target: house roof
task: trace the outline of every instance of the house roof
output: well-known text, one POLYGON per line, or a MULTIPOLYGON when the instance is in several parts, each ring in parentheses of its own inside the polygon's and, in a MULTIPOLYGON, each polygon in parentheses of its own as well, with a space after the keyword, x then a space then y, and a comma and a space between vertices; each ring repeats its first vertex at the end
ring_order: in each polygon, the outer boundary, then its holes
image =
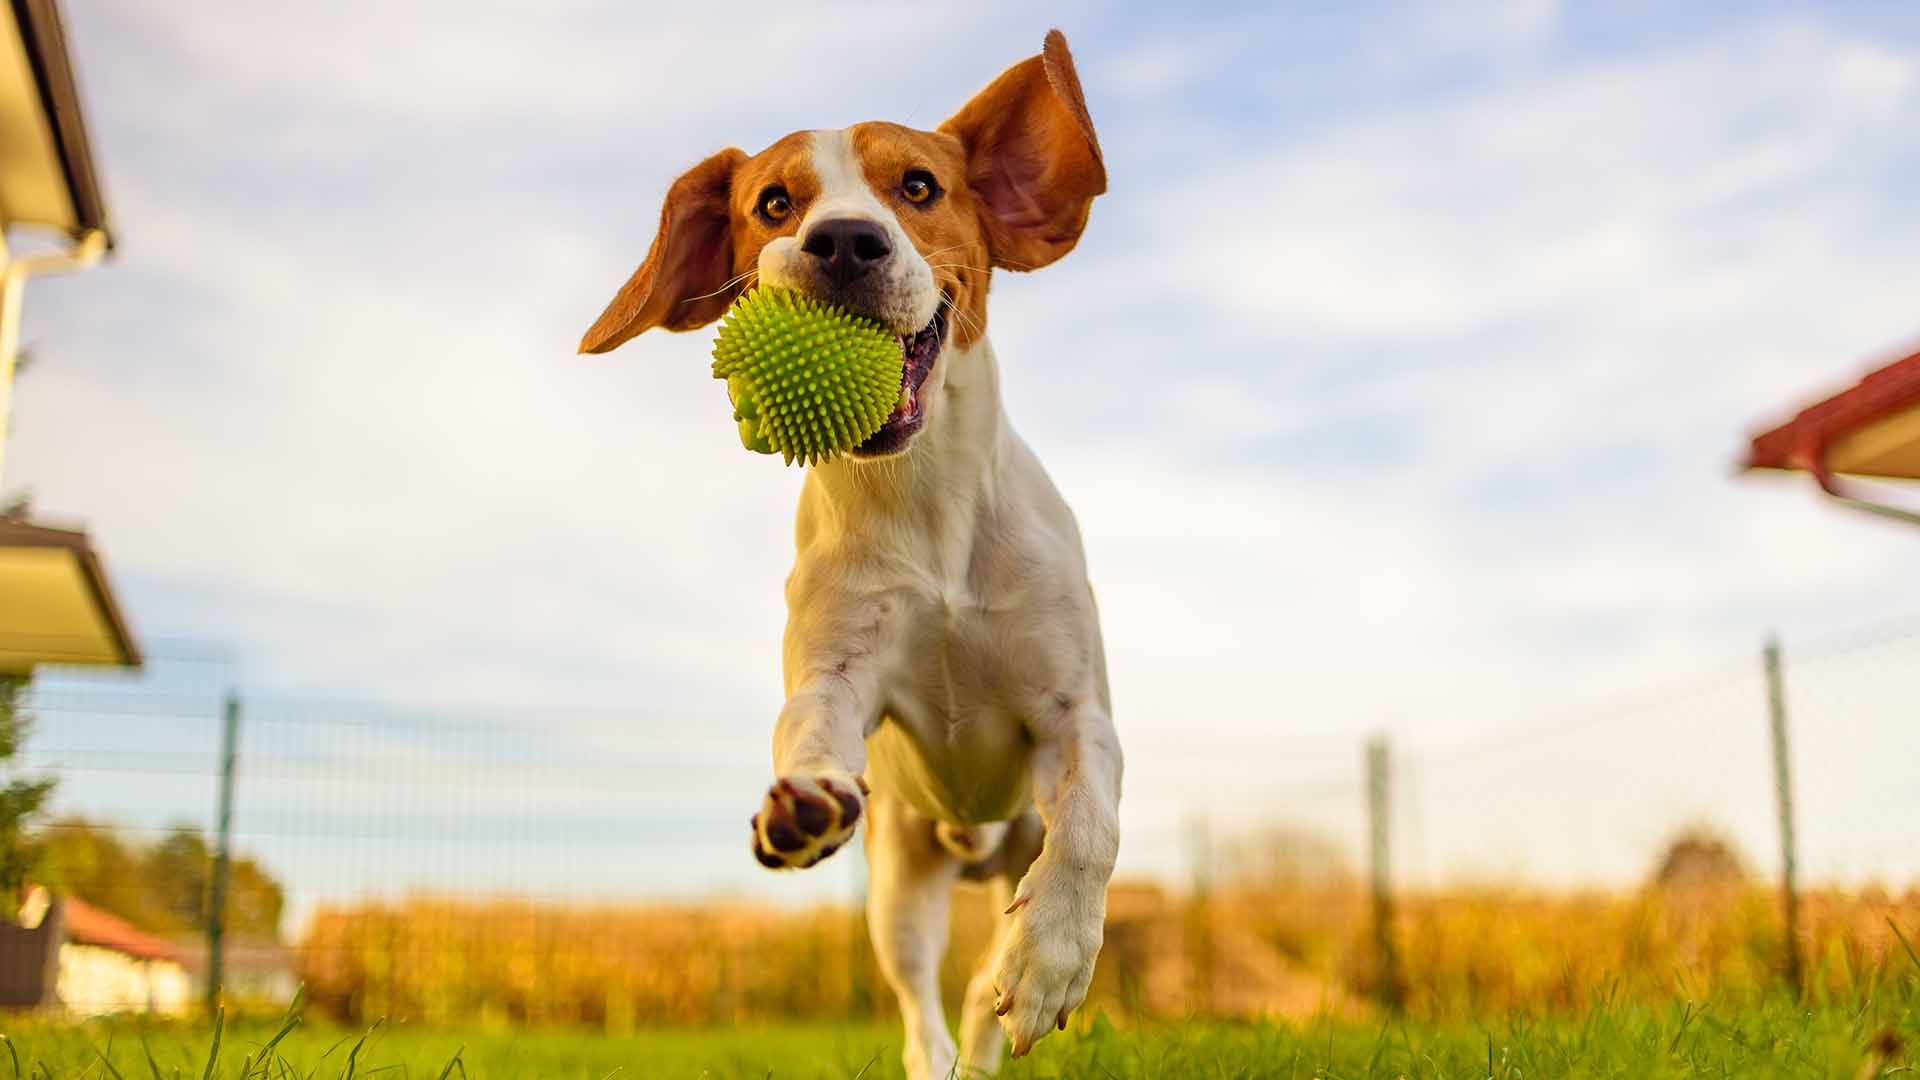
POLYGON ((179 948, 167 940, 140 930, 124 920, 73 897, 66 897, 64 901, 67 938, 72 942, 106 948, 140 959, 184 963, 185 956, 179 948))
POLYGON ((1857 384, 1800 411, 1789 421, 1753 437, 1745 468, 1806 470, 1822 477, 1835 473, 1902 479, 1920 479, 1920 351, 1866 374, 1857 384))
POLYGON ((9 0, 0 11, 0 225, 27 223, 52 227, 77 237, 97 229, 113 240, 83 116, 66 35, 56 0, 9 0))
POLYGON ((140 653, 113 594, 104 569, 84 532, 35 525, 0 517, 0 673, 25 674, 38 664, 139 665, 140 653))

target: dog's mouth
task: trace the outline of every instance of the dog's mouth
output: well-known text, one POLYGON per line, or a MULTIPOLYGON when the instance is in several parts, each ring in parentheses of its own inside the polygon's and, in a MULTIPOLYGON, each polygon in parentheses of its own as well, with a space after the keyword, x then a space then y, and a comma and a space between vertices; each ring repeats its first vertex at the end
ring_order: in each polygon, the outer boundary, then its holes
POLYGON ((854 448, 852 454, 864 457, 885 456, 899 452, 923 424, 924 414, 919 393, 942 351, 947 325, 944 306, 925 327, 913 334, 898 336, 904 362, 900 398, 895 409, 878 431, 854 448))

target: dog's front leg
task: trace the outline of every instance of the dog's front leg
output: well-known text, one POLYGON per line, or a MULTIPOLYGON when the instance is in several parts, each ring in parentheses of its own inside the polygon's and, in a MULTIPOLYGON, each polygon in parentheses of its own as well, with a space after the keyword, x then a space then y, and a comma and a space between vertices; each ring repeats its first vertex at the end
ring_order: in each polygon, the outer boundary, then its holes
POLYGON ((813 676, 791 695, 782 710, 774 734, 775 779, 753 819, 753 848, 756 859, 771 869, 808 868, 835 853, 850 837, 863 811, 866 719, 872 711, 868 687, 847 672, 834 671, 813 676))
POLYGON ((995 1007, 1017 1058, 1054 1027, 1064 1028, 1067 1016, 1084 1001, 1103 937, 1106 890, 1119 851, 1118 811, 1123 763, 1116 733, 1104 707, 1093 700, 1054 710, 1047 720, 1031 725, 1036 742, 1034 773, 1036 801, 1045 824, 1044 848, 1020 883, 1008 914, 1014 919, 1005 936, 991 976, 999 998, 995 1007))

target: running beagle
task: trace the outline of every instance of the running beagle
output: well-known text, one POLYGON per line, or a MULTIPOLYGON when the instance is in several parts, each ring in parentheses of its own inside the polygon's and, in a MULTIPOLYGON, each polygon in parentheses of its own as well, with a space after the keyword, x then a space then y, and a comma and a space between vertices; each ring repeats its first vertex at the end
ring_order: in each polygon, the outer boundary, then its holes
POLYGON ((1006 71, 933 132, 882 122, 790 134, 754 156, 727 148, 693 167, 671 186, 650 253, 582 339, 582 352, 602 353, 649 329, 695 330, 719 319, 743 290, 762 284, 797 289, 873 317, 897 333, 905 362, 899 405, 881 429, 850 454, 809 469, 800 498, 783 654, 786 698, 773 734, 774 780, 753 817, 752 853, 770 869, 809 868, 840 850, 866 815, 872 943, 905 1017, 907 1074, 915 1080, 996 1072, 1006 1037, 1019 1057, 1083 1003, 1102 941, 1106 888, 1117 857, 1122 758, 1111 714, 1103 647, 1077 526, 1069 508, 1003 411, 997 358, 986 336, 992 270, 1032 271, 1074 249, 1107 176, 1066 39, 1052 30, 1040 53, 1006 71), (1006 916, 966 993, 958 1049, 947 1028, 937 986, 952 888, 960 877, 989 881, 1006 916))

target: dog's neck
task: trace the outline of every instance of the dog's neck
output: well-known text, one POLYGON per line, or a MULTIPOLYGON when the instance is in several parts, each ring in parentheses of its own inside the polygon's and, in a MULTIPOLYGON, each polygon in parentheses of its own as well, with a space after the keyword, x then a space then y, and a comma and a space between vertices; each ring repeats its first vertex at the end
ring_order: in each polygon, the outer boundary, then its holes
POLYGON ((984 335, 967 349, 951 347, 937 362, 945 366, 945 382, 927 414, 925 426, 901 455, 872 461, 838 459, 810 470, 807 486, 841 522, 884 523, 885 528, 958 541, 970 537, 981 508, 992 496, 1009 432, 1002 405, 999 374, 993 349, 984 335))

